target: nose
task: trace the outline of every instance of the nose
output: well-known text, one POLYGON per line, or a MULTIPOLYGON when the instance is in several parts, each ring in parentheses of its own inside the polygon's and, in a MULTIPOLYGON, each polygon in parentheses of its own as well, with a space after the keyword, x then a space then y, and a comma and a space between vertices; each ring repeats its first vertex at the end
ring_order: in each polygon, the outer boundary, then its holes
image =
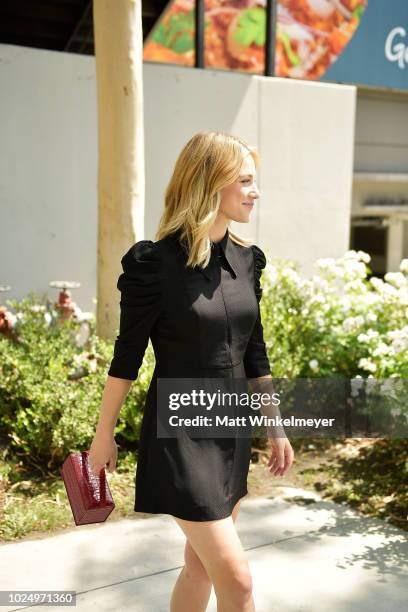
POLYGON ((251 189, 251 194, 250 194, 253 199, 259 198, 260 196, 260 192, 257 186, 254 186, 252 190, 251 189))

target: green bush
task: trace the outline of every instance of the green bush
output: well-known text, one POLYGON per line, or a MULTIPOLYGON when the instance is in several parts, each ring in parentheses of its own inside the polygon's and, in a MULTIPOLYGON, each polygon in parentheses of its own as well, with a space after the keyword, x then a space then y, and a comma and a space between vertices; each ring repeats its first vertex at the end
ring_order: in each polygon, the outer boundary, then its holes
POLYGON ((273 375, 277 378, 289 378, 314 376, 373 377, 380 379, 391 377, 408 378, 408 260, 402 260, 399 272, 386 274, 383 280, 373 277, 368 280, 370 255, 361 251, 348 251, 341 259, 320 259, 316 261, 317 273, 310 278, 301 278, 295 264, 280 259, 267 264, 262 280, 264 296, 260 305, 265 331, 265 337, 273 375))
MULTIPOLYGON (((401 262, 400 272, 387 274, 383 280, 367 277, 369 256, 362 252, 348 251, 343 258, 317 260, 317 274, 307 279, 300 277, 293 263, 277 260, 268 264, 262 279, 264 296, 261 306, 266 344, 274 378, 316 377, 340 375, 349 378, 365 378, 408 377, 408 259, 401 262)), ((113 349, 113 343, 104 341, 95 335, 95 321, 91 317, 89 339, 81 343, 81 319, 62 320, 46 299, 30 294, 26 300, 7 302, 15 313, 15 324, 11 338, 0 335, 0 424, 11 445, 33 462, 52 468, 60 464, 69 452, 90 447, 99 413, 100 403, 113 349)), ((133 384, 119 415, 115 434, 120 442, 133 448, 137 447, 145 399, 154 366, 153 351, 150 342, 137 380, 133 384)))
MULTIPOLYGON (((45 464, 51 469, 61 464, 69 452, 88 448, 92 440, 99 413, 100 404, 107 373, 113 352, 113 343, 104 341, 96 336, 94 317, 86 323, 91 327, 89 337, 85 344, 80 343, 81 322, 77 319, 62 320, 46 300, 32 294, 21 302, 9 300, 7 306, 15 311, 15 323, 11 337, 0 336, 0 423, 2 432, 9 440, 11 445, 33 463, 45 464)), ((146 383, 153 366, 153 351, 149 345, 138 379, 133 384, 119 416, 115 434, 135 446, 138 440, 146 391, 146 383)))

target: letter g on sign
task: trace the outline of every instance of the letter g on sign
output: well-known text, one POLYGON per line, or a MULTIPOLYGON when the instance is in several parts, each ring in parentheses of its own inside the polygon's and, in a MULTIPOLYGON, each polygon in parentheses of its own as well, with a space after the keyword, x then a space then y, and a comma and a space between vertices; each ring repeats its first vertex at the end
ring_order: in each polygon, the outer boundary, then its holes
POLYGON ((404 69, 408 63, 408 47, 402 42, 396 42, 397 37, 405 38, 407 33, 405 29, 399 26, 392 29, 388 35, 385 44, 385 55, 388 60, 393 62, 397 61, 400 69, 404 69))

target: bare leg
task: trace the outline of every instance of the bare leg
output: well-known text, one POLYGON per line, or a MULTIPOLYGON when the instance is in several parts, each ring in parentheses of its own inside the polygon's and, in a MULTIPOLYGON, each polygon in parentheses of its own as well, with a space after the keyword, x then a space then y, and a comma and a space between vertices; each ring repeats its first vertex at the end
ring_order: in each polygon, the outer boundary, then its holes
MULTIPOLYGON (((211 580, 207 572, 198 555, 197 555, 188 538, 186 538, 184 554, 185 564, 178 577, 173 590, 170 602, 170 612, 201 612, 205 612, 211 594, 212 584, 211 580)), ((232 520, 235 522, 238 513, 241 499, 234 506, 232 513, 232 520)))
POLYGON ((205 612, 211 592, 211 582, 214 586, 217 598, 217 612, 255 612, 252 594, 252 580, 242 546, 237 534, 234 524, 240 506, 240 499, 233 509, 232 515, 222 520, 198 522, 174 518, 187 537, 185 553, 186 563, 177 581, 172 594, 170 612, 205 612))

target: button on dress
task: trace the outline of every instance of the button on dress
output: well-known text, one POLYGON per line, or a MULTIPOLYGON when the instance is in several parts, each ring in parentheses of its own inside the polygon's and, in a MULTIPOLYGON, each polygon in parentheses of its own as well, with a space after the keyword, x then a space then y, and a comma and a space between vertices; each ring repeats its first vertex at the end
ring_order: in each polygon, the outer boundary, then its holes
POLYGON ((237 501, 247 494, 247 480, 251 451, 251 437, 207 438, 161 438, 157 436, 157 382, 159 378, 192 378, 196 377, 249 379, 271 374, 264 338, 259 306, 262 293, 260 278, 267 261, 263 252, 256 244, 248 247, 236 243, 227 231, 222 240, 211 244, 211 258, 207 267, 186 267, 188 253, 178 230, 158 241, 142 240, 133 245, 121 259, 123 271, 118 278, 117 287, 121 293, 119 333, 115 341, 113 357, 108 372, 109 376, 136 380, 150 337, 155 355, 155 366, 146 397, 141 428, 135 482, 135 512, 169 514, 186 520, 205 521, 225 518, 230 515, 237 501))

